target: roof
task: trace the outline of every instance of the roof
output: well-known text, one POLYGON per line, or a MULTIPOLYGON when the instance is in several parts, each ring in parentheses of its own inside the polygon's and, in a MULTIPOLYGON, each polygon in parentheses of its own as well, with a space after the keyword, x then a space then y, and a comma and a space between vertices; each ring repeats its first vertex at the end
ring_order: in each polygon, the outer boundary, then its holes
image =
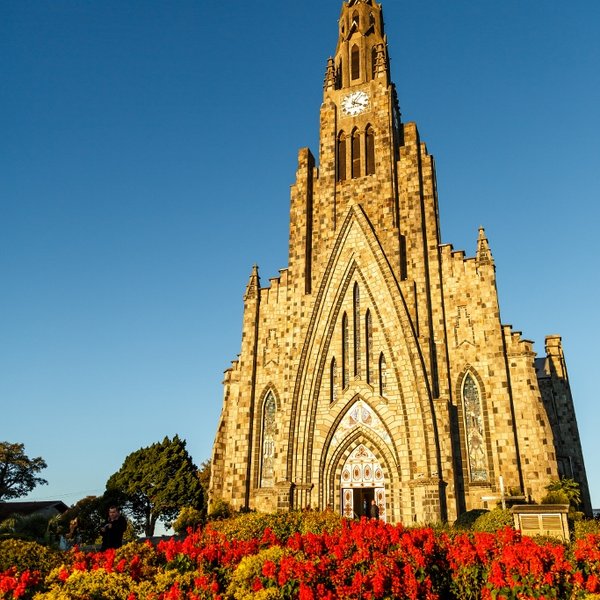
POLYGON ((0 502, 0 520, 4 519, 13 514, 28 515, 39 512, 43 512, 54 509, 57 512, 61 514, 67 511, 69 508, 64 502, 57 500, 52 501, 41 501, 19 502, 0 502))

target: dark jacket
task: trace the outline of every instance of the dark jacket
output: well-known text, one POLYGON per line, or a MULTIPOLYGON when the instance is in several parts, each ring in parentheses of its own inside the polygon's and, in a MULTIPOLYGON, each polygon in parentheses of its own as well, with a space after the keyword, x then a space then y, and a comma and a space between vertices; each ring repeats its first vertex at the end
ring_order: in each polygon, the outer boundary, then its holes
POLYGON ((379 508, 377 504, 373 503, 370 507, 370 517, 376 519, 380 518, 379 517, 379 508))
POLYGON ((119 515, 117 519, 113 521, 109 521, 101 528, 102 536, 102 540, 101 551, 111 548, 115 549, 121 547, 124 533, 127 527, 127 521, 123 515, 119 515))

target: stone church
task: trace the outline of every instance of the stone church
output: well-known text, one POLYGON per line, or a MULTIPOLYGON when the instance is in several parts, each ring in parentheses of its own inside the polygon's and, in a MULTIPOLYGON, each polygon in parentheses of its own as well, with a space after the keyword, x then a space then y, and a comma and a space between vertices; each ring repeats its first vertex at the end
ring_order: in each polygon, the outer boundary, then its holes
POLYGON ((350 517, 362 515, 373 499, 378 503, 382 520, 407 523, 451 520, 469 509, 491 507, 505 494, 540 501, 550 480, 564 475, 580 482, 585 513, 592 512, 577 424, 560 336, 546 337, 544 358, 536 358, 533 344, 500 320, 494 259, 484 230, 480 228, 474 258, 441 241, 435 166, 415 123, 402 121, 392 81, 381 5, 372 0, 343 1, 335 55, 327 61, 320 112, 320 142, 318 164, 309 149, 301 149, 291 199, 288 267, 262 286, 256 265, 245 289, 241 352, 225 373, 223 406, 213 450, 210 498, 225 500, 234 507, 270 511, 300 508, 332 509, 350 517))

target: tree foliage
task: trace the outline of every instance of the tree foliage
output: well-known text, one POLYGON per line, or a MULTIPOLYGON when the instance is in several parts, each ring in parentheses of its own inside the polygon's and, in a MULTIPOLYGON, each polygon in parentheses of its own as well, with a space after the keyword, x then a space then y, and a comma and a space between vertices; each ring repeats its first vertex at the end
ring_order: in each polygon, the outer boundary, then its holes
POLYGON ((186 449, 186 443, 176 435, 171 441, 167 436, 162 441, 140 449, 127 456, 120 470, 107 480, 105 497, 112 497, 117 503, 121 504, 137 529, 143 531, 146 536, 152 536, 159 520, 169 526, 177 516, 180 509, 186 505, 201 510, 203 506, 203 491, 197 474, 198 470, 186 449))
POLYGON ((48 466, 41 457, 29 458, 24 451, 24 444, 6 442, 0 442, 0 501, 5 501, 9 499, 16 498, 26 495, 38 485, 42 485, 47 484, 47 481, 36 474, 48 466))
MULTIPOLYGON (((559 495, 557 494, 563 495, 567 499, 567 503, 574 508, 577 508, 581 502, 581 495, 579 483, 569 478, 563 478, 556 480, 552 480, 546 488, 549 493, 546 498, 552 494, 559 495)), ((549 503, 544 501, 543 498, 542 503, 549 503)))
POLYGON ((103 497, 91 496, 87 496, 80 500, 63 514, 53 519, 52 525, 53 533, 59 536, 64 536, 69 543, 74 544, 93 544, 99 536, 100 529, 106 520, 104 501, 103 497))

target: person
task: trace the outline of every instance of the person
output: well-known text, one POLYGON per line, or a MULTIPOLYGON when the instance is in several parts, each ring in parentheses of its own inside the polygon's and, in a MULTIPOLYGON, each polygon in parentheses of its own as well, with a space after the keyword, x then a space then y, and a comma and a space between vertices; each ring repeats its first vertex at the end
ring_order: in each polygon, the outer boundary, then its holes
POLYGON ((124 533, 127 527, 127 522, 124 516, 120 512, 119 508, 115 506, 110 506, 108 512, 108 521, 102 526, 101 530, 102 540, 101 551, 111 548, 115 549, 122 547, 123 537, 124 533))
POLYGON ((379 519, 379 508, 377 504, 375 499, 374 498, 371 502, 370 511, 370 517, 374 519, 379 519))

